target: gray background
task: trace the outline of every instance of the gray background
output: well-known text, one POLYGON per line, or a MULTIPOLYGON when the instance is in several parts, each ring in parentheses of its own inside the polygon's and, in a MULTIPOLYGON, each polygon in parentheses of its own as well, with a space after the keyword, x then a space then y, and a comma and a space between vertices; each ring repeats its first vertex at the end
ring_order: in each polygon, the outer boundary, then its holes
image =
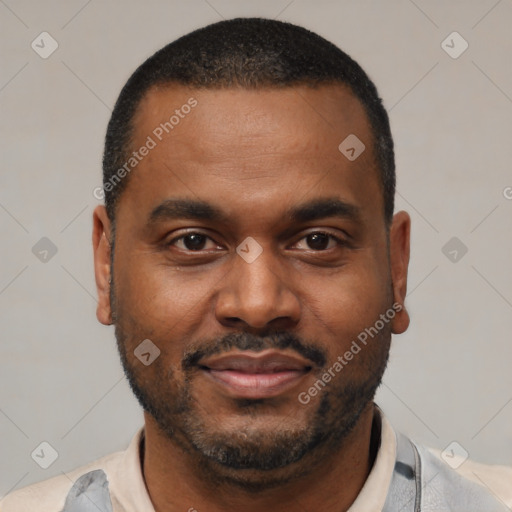
MULTIPOLYGON (((0 225, 2 245, 0 272, 0 310, 2 330, 0 349, 0 497, 15 488, 53 476, 125 446, 142 422, 142 414, 123 377, 115 346, 113 328, 101 326, 95 319, 95 290, 90 239, 94 188, 101 185, 100 167, 103 139, 110 111, 125 80, 138 64, 166 43, 191 30, 223 18, 258 15, 299 23, 327 37, 359 61, 375 82, 389 111, 395 139, 398 181, 397 208, 410 211, 413 226, 408 305, 412 319, 410 331, 394 339, 390 364, 377 400, 396 427, 421 442, 442 449, 455 439, 475 460, 512 465, 512 343, 512 239, 512 182, 511 163, 512 77, 511 0, 453 1, 301 1, 279 0, 251 2, 228 0, 150 1, 0 1, 0 123, 2 151, 0 182, 0 225), (58 451, 58 459, 45 471, 35 463, 30 454, 44 440, 58 451), (60 46, 48 59, 42 59, 30 46, 42 31, 48 31, 60 46), (455 30, 469 43, 469 48, 455 60, 440 45, 455 30), (48 237, 59 251, 42 263, 31 250, 42 237, 48 237), (469 250, 454 263, 441 250, 455 235, 469 250)), ((461 45, 448 39, 456 51, 461 45)))

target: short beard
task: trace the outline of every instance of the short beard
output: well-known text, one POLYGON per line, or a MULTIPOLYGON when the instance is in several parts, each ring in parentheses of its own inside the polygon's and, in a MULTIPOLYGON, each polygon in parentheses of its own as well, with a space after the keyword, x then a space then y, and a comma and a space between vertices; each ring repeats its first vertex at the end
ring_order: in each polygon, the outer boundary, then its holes
MULTIPOLYGON (((340 450, 358 422, 364 410, 372 403, 379 382, 375 385, 369 386, 365 389, 350 387, 337 394, 324 391, 313 417, 307 426, 299 430, 284 429, 275 431, 270 434, 247 429, 241 432, 217 432, 214 437, 197 411, 191 409, 183 417, 183 426, 180 432, 199 455, 198 460, 206 478, 218 485, 228 483, 248 492, 259 492, 281 486, 304 477, 313 472, 330 456, 340 450), (338 403, 350 403, 352 408, 343 410, 338 403), (228 471, 219 471, 219 465, 223 466, 228 471)), ((155 418, 161 429, 170 427, 165 418, 155 418)), ((165 431, 168 436, 172 437, 172 432, 165 431)))
MULTIPOLYGON (((261 432, 248 426, 236 432, 223 430, 208 422, 208 415, 203 413, 191 393, 189 373, 182 384, 176 381, 172 370, 158 366, 159 358, 152 363, 153 373, 151 380, 142 379, 139 362, 128 358, 126 348, 129 340, 117 323, 116 336, 123 367, 131 388, 143 409, 154 419, 162 433, 196 461, 196 466, 208 482, 220 484, 231 484, 248 492, 256 492, 282 485, 310 473, 327 457, 339 449, 357 424, 363 412, 373 400, 388 361, 387 355, 377 363, 373 361, 370 376, 361 384, 347 383, 341 387, 333 389, 327 388, 323 389, 314 413, 307 423, 299 428, 282 425, 283 429, 270 432, 261 432)), ((257 416, 262 400, 240 400, 236 401, 241 414, 257 416)), ((238 344, 251 345, 248 338, 261 346, 262 340, 243 333, 239 335, 228 335, 230 340, 243 340, 238 344)), ((285 336, 277 339, 287 340, 285 336)), ((274 342, 272 346, 280 345, 274 342)))

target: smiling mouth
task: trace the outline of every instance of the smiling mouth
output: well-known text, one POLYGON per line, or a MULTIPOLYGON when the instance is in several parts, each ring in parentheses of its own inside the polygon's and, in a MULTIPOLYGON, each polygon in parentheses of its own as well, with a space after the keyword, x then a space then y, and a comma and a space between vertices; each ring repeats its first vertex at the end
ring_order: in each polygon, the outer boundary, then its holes
POLYGON ((219 356, 215 356, 199 362, 200 369, 204 371, 206 376, 221 387, 225 393, 234 398, 260 399, 273 397, 283 394, 296 386, 312 369, 313 364, 308 360, 296 355, 274 350, 266 350, 261 352, 242 351, 230 352, 219 356))

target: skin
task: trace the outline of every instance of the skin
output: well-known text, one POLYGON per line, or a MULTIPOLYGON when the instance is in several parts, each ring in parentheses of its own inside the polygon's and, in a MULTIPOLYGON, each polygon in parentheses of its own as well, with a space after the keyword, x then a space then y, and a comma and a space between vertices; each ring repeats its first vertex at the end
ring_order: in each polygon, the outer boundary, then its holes
POLYGON ((153 397, 160 397, 173 423, 167 432, 151 414, 145 411, 144 479, 156 511, 242 509, 249 512, 304 510, 347 511, 364 484, 374 458, 370 445, 374 406, 372 398, 350 397, 347 390, 364 390, 371 394, 387 362, 391 333, 404 333, 410 321, 404 305, 409 257, 410 218, 404 211, 395 214, 388 232, 383 214, 383 201, 368 120, 359 101, 343 85, 252 90, 239 89, 200 90, 175 85, 152 89, 141 103, 135 120, 134 149, 142 146, 151 132, 192 96, 199 104, 142 160, 130 176, 116 210, 114 265, 111 269, 112 225, 102 205, 94 211, 93 241, 98 301, 97 318, 105 326, 114 323, 121 353, 133 379, 153 397), (226 334, 248 333, 260 340, 272 333, 289 333, 324 356, 324 364, 314 366, 295 388, 263 401, 242 404, 209 380, 198 368, 185 369, 183 359, 199 347, 216 347, 226 334), (209 443, 216 438, 244 446, 255 451, 275 448, 280 435, 289 435, 286 442, 309 437, 315 424, 323 429, 321 442, 295 461, 268 470, 229 467, 207 458, 192 446, 191 436, 209 443), (347 350, 360 332, 373 324, 395 302, 403 307, 382 331, 307 406, 297 401, 298 392, 305 391, 347 350), (220 208, 227 220, 163 219, 147 224, 151 212, 169 198, 202 200, 220 208), (357 217, 328 217, 304 222, 290 222, 284 212, 310 199, 337 198, 357 208, 357 217), (366 149, 353 163, 340 153, 337 145, 352 132, 365 143, 366 149), (132 354, 143 339, 151 339, 162 352, 155 362, 145 367, 132 354), (254 238, 264 251, 254 262, 248 264, 235 250, 248 237, 254 238), (180 237, 191 231, 209 236, 200 251, 191 251, 180 237), (320 248, 307 235, 326 232, 346 242, 340 245, 333 239, 320 248), (337 438, 332 433, 347 426, 351 418, 353 423, 337 438))

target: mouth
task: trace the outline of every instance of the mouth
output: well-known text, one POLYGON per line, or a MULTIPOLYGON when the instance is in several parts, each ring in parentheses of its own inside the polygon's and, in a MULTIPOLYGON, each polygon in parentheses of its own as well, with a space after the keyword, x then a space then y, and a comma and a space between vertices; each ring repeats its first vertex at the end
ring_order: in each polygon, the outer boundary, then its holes
POLYGON ((211 357, 199 362, 199 366, 206 376, 221 387, 225 393, 234 398, 258 399, 274 397, 282 394, 297 386, 312 369, 313 363, 297 355, 270 349, 258 353, 249 351, 238 351, 211 357))

